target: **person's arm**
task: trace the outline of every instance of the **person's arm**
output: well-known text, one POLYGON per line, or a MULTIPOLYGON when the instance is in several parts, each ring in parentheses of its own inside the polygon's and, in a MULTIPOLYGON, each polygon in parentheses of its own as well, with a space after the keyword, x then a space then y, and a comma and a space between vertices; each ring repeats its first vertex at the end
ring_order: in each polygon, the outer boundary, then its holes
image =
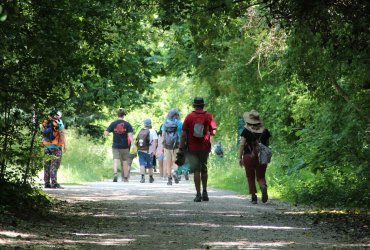
POLYGON ((103 133, 104 138, 105 137, 108 136, 109 133, 106 129, 103 133))
POLYGON ((134 144, 134 141, 133 134, 134 133, 130 132, 128 134, 128 139, 131 144, 134 144))
POLYGON ((155 139, 152 141, 153 151, 152 153, 155 155, 158 143, 158 139, 155 139))
POLYGON ((179 149, 183 151, 185 150, 185 144, 187 136, 186 130, 185 132, 184 130, 181 132, 180 139, 179 149))
POLYGON ((60 132, 60 136, 63 143, 63 150, 66 151, 68 146, 67 147, 67 143, 65 133, 65 129, 63 128, 60 132))
POLYGON ((242 163, 243 153, 246 142, 246 138, 242 136, 241 137, 240 141, 239 156, 239 162, 240 166, 244 165, 242 163))

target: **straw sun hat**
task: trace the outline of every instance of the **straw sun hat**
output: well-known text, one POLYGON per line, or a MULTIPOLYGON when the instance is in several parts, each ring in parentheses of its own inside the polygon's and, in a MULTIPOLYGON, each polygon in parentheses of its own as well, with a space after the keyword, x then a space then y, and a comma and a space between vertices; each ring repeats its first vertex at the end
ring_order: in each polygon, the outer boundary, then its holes
POLYGON ((264 129, 262 121, 259 114, 256 110, 252 110, 248 112, 246 112, 243 114, 243 118, 245 123, 245 127, 253 132, 258 133, 262 133, 264 129))

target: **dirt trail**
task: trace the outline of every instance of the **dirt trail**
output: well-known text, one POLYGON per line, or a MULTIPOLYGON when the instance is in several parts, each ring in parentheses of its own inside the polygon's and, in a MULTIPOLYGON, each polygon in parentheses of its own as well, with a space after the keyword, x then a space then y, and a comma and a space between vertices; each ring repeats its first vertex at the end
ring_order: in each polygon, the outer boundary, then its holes
POLYGON ((129 183, 120 182, 114 183, 110 181, 93 183, 79 186, 67 186, 61 190, 46 190, 54 197, 63 201, 53 212, 53 216, 46 219, 30 221, 13 228, 9 227, 0 231, 0 248, 20 248, 45 249, 49 248, 66 249, 221 249, 345 249, 352 248, 361 249, 370 247, 369 243, 358 243, 347 234, 334 231, 330 224, 319 222, 297 208, 275 200, 270 200, 265 204, 260 203, 253 205, 244 197, 234 193, 215 189, 209 189, 210 202, 193 203, 194 193, 194 188, 191 181, 183 181, 172 186, 167 186, 165 181, 156 178, 155 182, 140 184, 138 176, 133 176, 129 183))

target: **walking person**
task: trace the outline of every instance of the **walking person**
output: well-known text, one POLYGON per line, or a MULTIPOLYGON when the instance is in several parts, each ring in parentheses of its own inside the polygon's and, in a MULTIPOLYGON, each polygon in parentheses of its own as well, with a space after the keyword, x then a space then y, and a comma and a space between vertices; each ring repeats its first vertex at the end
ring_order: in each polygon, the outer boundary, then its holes
POLYGON ((133 140, 133 131, 132 127, 130 123, 124 120, 126 113, 124 109, 120 108, 117 112, 117 120, 113 121, 104 132, 103 135, 105 137, 109 135, 109 133, 113 132, 113 142, 112 146, 113 160, 113 172, 114 170, 113 182, 117 182, 118 177, 117 170, 118 162, 123 166, 122 173, 123 171, 123 177, 122 181, 128 182, 129 166, 128 167, 129 148, 130 144, 133 140))
POLYGON ((172 185, 172 176, 174 179, 175 183, 178 183, 179 181, 177 174, 177 167, 178 167, 175 163, 176 159, 176 155, 179 149, 180 137, 182 129, 182 123, 180 119, 180 115, 178 109, 174 108, 169 111, 166 120, 163 126, 162 137, 163 135, 164 159, 164 167, 166 171, 168 178, 167 185, 172 185))
POLYGON ((204 111, 205 103, 203 97, 195 97, 193 103, 194 111, 187 115, 183 123, 178 158, 183 157, 185 149, 185 143, 187 143, 187 156, 190 167, 190 172, 194 174, 194 181, 196 192, 196 196, 193 202, 209 201, 207 189, 208 175, 207 162, 211 148, 212 138, 216 132, 216 123, 211 113, 204 111), (203 189, 201 194, 201 184, 203 189))
POLYGON ((245 112, 243 116, 245 123, 240 139, 239 162, 240 166, 245 168, 246 177, 248 182, 249 192, 251 195, 251 201, 253 204, 257 204, 257 191, 255 181, 256 179, 261 189, 262 195, 262 201, 263 203, 267 202, 268 198, 267 187, 265 176, 267 164, 260 165, 258 158, 258 153, 255 151, 259 141, 265 145, 268 146, 271 135, 268 129, 264 128, 262 121, 259 114, 256 110, 252 110, 249 112, 245 112))
POLYGON ((158 136, 156 132, 152 127, 152 123, 150 119, 144 119, 144 128, 142 128, 137 136, 136 141, 136 145, 138 149, 138 155, 140 166, 141 179, 140 182, 145 184, 145 174, 147 168, 148 170, 149 178, 149 182, 152 183, 154 182, 153 173, 153 158, 158 142, 158 136))
POLYGON ((42 140, 44 147, 44 154, 48 156, 49 159, 44 161, 44 188, 62 188, 57 180, 57 174, 61 163, 63 151, 63 149, 65 153, 67 149, 67 144, 64 125, 61 119, 62 114, 59 110, 54 110, 49 113, 48 118, 43 121, 42 126, 42 140))

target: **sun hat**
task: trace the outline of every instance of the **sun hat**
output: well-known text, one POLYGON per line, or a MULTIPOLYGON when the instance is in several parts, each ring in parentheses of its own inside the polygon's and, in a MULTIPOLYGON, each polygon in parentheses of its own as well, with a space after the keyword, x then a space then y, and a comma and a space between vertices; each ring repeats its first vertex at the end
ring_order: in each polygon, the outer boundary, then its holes
POLYGON ((194 106, 204 106, 205 104, 203 97, 195 97, 193 103, 194 106))
POLYGON ((264 129, 262 121, 261 121, 259 113, 255 110, 250 110, 252 111, 246 112, 243 114, 243 118, 245 123, 245 127, 249 129, 253 132, 258 133, 262 133, 264 129))
POLYGON ((151 126, 151 120, 149 118, 144 120, 144 125, 147 126, 151 126))

